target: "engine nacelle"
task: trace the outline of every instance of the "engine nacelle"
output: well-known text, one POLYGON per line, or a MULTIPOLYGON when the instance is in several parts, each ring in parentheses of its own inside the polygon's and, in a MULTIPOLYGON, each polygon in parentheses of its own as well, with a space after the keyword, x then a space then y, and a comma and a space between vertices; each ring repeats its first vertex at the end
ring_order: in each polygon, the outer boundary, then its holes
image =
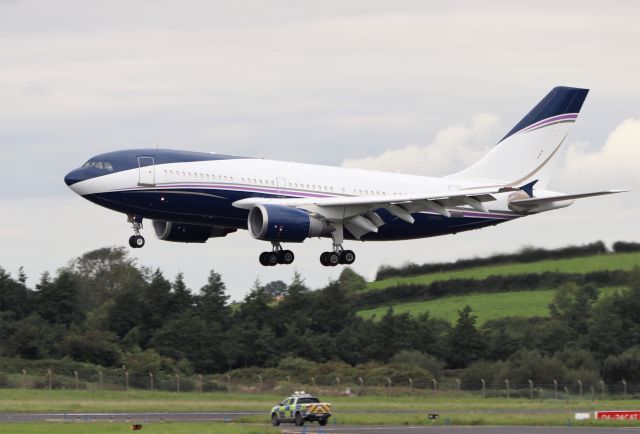
POLYGON ((153 226, 156 237, 164 241, 194 243, 205 243, 209 238, 216 237, 223 237, 232 232, 236 232, 236 228, 224 228, 220 227, 199 225, 178 223, 153 220, 153 226))
POLYGON ((250 210, 248 218, 248 228, 252 237, 257 239, 269 241, 296 242, 301 242, 310 237, 314 237, 328 234, 331 230, 329 226, 322 220, 312 216, 300 209, 274 205, 256 205, 250 210))

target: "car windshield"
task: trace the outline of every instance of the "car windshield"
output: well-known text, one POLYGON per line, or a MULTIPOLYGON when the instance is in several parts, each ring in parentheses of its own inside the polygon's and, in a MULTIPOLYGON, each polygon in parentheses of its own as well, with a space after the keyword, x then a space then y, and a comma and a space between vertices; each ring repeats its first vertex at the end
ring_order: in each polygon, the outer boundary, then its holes
POLYGON ((318 403, 320 402, 319 399, 312 397, 305 397, 303 398, 299 398, 298 400, 298 404, 305 404, 314 403, 318 403))

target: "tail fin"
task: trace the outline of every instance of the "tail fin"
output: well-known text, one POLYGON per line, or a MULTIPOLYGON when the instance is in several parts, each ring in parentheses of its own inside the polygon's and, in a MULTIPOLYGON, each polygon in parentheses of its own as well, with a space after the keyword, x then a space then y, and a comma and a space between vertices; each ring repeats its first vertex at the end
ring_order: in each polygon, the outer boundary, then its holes
POLYGON ((470 179, 498 181, 518 185, 535 179, 539 180, 539 186, 544 188, 548 182, 552 166, 551 162, 562 144, 578 114, 587 95, 588 89, 565 87, 555 87, 495 146, 479 161, 467 169, 449 176, 455 179, 470 179))

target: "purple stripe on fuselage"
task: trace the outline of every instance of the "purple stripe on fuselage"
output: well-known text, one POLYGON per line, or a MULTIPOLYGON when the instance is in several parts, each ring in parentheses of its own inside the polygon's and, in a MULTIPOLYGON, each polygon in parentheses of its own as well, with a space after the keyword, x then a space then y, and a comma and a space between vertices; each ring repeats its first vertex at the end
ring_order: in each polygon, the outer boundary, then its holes
MULTIPOLYGON (((155 190, 159 190, 175 188, 187 188, 210 189, 218 189, 236 191, 242 191, 263 193, 289 195, 293 195, 301 197, 321 198, 328 197, 335 197, 337 196, 327 194, 309 193, 305 192, 293 191, 285 189, 279 189, 279 190, 267 188, 246 186, 235 186, 223 184, 199 183, 195 184, 185 183, 175 184, 177 183, 169 183, 165 184, 156 184, 155 190)), ((124 190, 149 190, 149 187, 141 186, 124 190)))

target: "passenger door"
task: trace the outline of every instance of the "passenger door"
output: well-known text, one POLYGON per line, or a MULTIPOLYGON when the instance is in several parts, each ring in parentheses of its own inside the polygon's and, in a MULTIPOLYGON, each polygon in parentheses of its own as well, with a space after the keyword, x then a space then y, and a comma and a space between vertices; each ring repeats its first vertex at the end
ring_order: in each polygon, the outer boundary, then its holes
POLYGON ((277 197, 284 197, 286 192, 282 191, 286 188, 286 182, 285 178, 281 177, 277 177, 276 179, 277 187, 277 197))
POLYGON ((139 178, 138 185, 143 186, 155 186, 155 173, 154 158, 150 156, 138 156, 139 170, 139 178))

